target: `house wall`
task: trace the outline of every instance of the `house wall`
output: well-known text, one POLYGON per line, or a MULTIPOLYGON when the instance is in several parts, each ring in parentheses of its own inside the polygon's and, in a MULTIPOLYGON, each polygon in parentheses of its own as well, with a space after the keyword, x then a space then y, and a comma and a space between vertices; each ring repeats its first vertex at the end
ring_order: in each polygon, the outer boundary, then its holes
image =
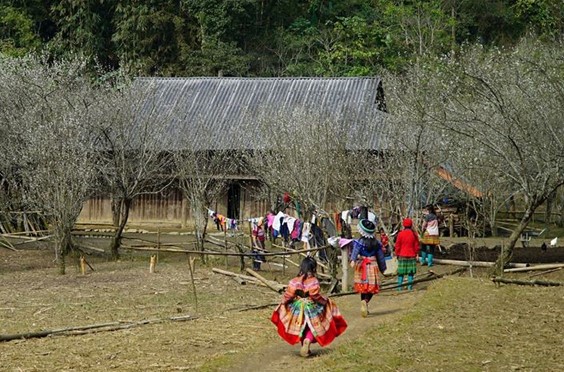
MULTIPOLYGON (((128 222, 132 224, 154 224, 184 227, 191 224, 191 215, 188 201, 183 198, 181 190, 172 190, 165 196, 155 194, 141 195, 133 200, 128 222)), ((241 188, 240 203, 239 207, 241 219, 264 216, 270 207, 270 201, 263 200, 256 196, 256 183, 245 182, 241 188)), ((86 201, 79 217, 79 223, 106 224, 112 223, 111 201, 108 197, 98 196, 86 201)), ((227 189, 210 208, 223 215, 227 215, 227 189)))
MULTIPOLYGON (((152 194, 142 195, 134 199, 130 210, 129 223, 142 223, 181 224, 183 218, 188 218, 189 211, 186 205, 186 202, 182 200, 182 196, 179 190, 173 190, 166 196, 152 194)), ((102 196, 98 196, 86 201, 79 217, 79 223, 112 223, 111 201, 108 197, 102 196)))

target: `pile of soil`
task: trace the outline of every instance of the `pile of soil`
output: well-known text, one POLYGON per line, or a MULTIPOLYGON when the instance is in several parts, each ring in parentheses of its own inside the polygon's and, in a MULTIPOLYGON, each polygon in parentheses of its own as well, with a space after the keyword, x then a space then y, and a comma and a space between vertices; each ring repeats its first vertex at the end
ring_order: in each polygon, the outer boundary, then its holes
MULTIPOLYGON (((545 252, 539 247, 516 247, 513 251, 513 257, 511 262, 518 263, 559 263, 564 262, 564 248, 547 248, 545 252)), ((443 254, 438 253, 435 257, 456 260, 469 260, 470 254, 468 244, 464 243, 451 245, 445 250, 443 250, 443 254)), ((496 246, 492 248, 483 246, 481 247, 476 247, 472 255, 474 261, 488 261, 492 262, 496 260, 501 251, 501 246, 496 246)))

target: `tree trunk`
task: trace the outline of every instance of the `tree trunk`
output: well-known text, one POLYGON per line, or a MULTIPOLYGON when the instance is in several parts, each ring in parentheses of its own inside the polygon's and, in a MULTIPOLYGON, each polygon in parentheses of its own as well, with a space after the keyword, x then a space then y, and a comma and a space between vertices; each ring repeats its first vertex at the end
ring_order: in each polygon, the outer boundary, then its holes
POLYGON ((559 203, 560 207, 560 213, 558 218, 557 219, 557 225, 560 227, 564 227, 564 197, 562 198, 561 198, 559 203))
POLYGON ((121 246, 123 232, 127 223, 132 200, 128 198, 123 198, 119 205, 114 211, 114 222, 119 222, 113 226, 116 228, 116 229, 110 243, 110 247, 109 248, 111 259, 115 260, 119 259, 119 249, 121 246))
POLYGON ((512 256, 513 250, 517 242, 520 238, 523 232, 531 220, 535 210, 542 204, 543 200, 542 198, 537 200, 531 198, 528 207, 520 221, 517 227, 512 233, 509 239, 507 246, 503 247, 494 267, 494 272, 498 275, 502 275, 504 267, 510 260, 512 256))
POLYGON ((57 249, 56 256, 57 260, 58 272, 61 275, 65 275, 66 271, 66 257, 72 249, 71 235, 71 231, 64 228, 60 227, 56 233, 57 239, 56 237, 57 244, 56 251, 57 249))
MULTIPOLYGON (((194 224, 196 243, 197 250, 204 251, 204 246, 207 229, 208 215, 207 208, 205 208, 202 202, 202 197, 197 195, 190 195, 189 197, 191 210, 194 220, 194 224)), ((203 263, 206 263, 206 259, 205 255, 201 255, 201 259, 203 263)))
POLYGON ((552 209, 556 200, 556 192, 554 192, 550 194, 546 200, 546 210, 544 214, 544 223, 547 225, 551 222, 552 218, 552 209))

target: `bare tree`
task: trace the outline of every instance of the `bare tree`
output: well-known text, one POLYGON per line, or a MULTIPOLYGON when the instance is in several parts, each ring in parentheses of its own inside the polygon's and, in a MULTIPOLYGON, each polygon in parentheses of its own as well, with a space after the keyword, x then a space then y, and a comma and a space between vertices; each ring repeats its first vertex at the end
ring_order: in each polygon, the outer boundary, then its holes
MULTIPOLYGON (((203 251, 209 217, 208 212, 213 204, 225 190, 237 166, 233 156, 233 138, 225 143, 226 138, 219 133, 212 132, 203 117, 185 117, 181 119, 191 122, 190 129, 177 133, 175 146, 176 150, 173 154, 173 169, 180 188, 187 199, 193 220, 198 248, 203 251)), ((179 103, 179 114, 188 110, 179 103)), ((184 104, 191 105, 191 101, 184 104)))
POLYGON ((93 129, 98 138, 97 165, 98 174, 102 177, 105 189, 111 197, 113 220, 115 231, 108 250, 113 260, 118 258, 124 229, 128 221, 130 209, 134 199, 140 195, 160 192, 170 184, 172 179, 172 159, 165 144, 167 127, 174 117, 174 105, 160 105, 158 91, 151 80, 143 80, 133 84, 119 79, 114 84, 115 88, 104 97, 103 104, 107 114, 102 122, 93 129))
POLYGON ((22 59, 0 60, 0 93, 3 104, 2 119, 9 131, 12 142, 10 150, 11 157, 10 162, 17 171, 17 177, 26 199, 26 204, 43 211, 54 232, 56 243, 55 252, 61 274, 65 274, 65 256, 73 249, 71 232, 91 188, 94 174, 92 160, 93 155, 92 136, 89 125, 99 119, 100 113, 96 105, 99 100, 100 90, 93 87, 86 72, 86 62, 81 60, 63 61, 49 61, 41 58, 27 57, 22 59))
POLYGON ((351 137, 341 115, 331 115, 318 109, 307 107, 297 107, 289 113, 267 108, 257 118, 248 120, 249 126, 245 132, 256 133, 254 140, 254 150, 244 159, 257 175, 268 187, 271 191, 277 194, 288 192, 301 206, 306 219, 315 208, 325 208, 327 202, 348 195, 353 178, 350 174, 353 158, 347 148, 351 137))
POLYGON ((190 211, 193 218, 197 244, 199 249, 203 251, 209 218, 208 211, 212 205, 225 190, 232 174, 234 164, 230 150, 206 150, 189 144, 189 138, 182 142, 190 146, 185 149, 174 153, 174 168, 179 181, 179 185, 189 202, 190 211))
POLYGON ((479 46, 471 47, 461 55, 459 61, 452 61, 441 73, 442 84, 437 86, 438 100, 443 103, 443 107, 434 106, 429 114, 436 123, 450 134, 451 143, 459 149, 468 153, 467 159, 486 176, 510 193, 519 192, 525 200, 525 211, 517 227, 510 236, 507 248, 499 258, 497 268, 501 268, 511 257, 513 248, 532 217, 535 210, 564 184, 564 127, 562 123, 562 108, 564 104, 564 84, 562 78, 563 49, 561 43, 545 44, 524 39, 513 49, 508 51, 496 50, 487 51, 479 46))
POLYGON ((446 164, 451 154, 446 144, 445 133, 431 125, 428 115, 428 110, 435 102, 433 81, 425 70, 415 64, 410 71, 402 76, 386 75, 385 80, 387 84, 387 106, 391 114, 386 117, 387 146, 381 169, 388 180, 388 190, 379 190, 382 197, 389 201, 394 209, 404 216, 413 216, 427 204, 435 203, 446 187, 447 183, 438 177, 438 169, 446 164))

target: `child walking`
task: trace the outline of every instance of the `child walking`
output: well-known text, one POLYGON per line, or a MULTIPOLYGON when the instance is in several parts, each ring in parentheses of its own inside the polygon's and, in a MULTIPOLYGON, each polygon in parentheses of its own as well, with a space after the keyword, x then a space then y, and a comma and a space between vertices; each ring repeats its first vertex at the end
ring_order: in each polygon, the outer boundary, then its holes
POLYGON ((430 268, 433 264, 433 260, 435 252, 435 247, 440 244, 439 235, 439 222, 433 205, 428 205, 426 208, 422 229, 424 233, 421 242, 422 246, 420 258, 420 263, 423 265, 427 264, 430 268))
POLYGON ((396 256, 398 260, 398 267, 397 271, 398 277, 398 291, 401 291, 405 274, 408 278, 408 289, 412 290, 413 279, 416 272, 417 255, 420 249, 418 236, 416 232, 412 230, 413 221, 409 218, 405 218, 402 223, 404 230, 400 231, 396 240, 395 249, 396 256))
POLYGON ((311 257, 307 257, 301 262, 299 274, 290 281, 281 302, 273 312, 271 320, 277 327, 277 331, 281 338, 292 345, 301 342, 300 356, 306 357, 311 356, 310 345, 317 342, 321 346, 327 346, 347 329, 347 324, 334 302, 320 294, 320 285, 316 276, 317 262, 311 257))
POLYGON ((379 292, 380 285, 379 272, 383 273, 386 269, 386 265, 381 243, 374 237, 375 226, 373 222, 363 219, 358 222, 358 229, 361 237, 353 242, 353 250, 350 257, 351 261, 350 264, 354 270, 354 291, 361 294, 361 317, 368 317, 368 304, 374 295, 379 292))

